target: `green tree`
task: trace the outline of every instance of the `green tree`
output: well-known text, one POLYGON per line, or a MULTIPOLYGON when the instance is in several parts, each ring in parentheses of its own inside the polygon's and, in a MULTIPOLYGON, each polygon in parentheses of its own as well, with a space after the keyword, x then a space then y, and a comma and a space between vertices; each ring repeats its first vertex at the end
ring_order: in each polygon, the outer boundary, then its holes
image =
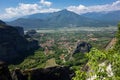
POLYGON ((118 24, 118 31, 116 36, 117 40, 117 41, 113 49, 108 51, 100 51, 94 48, 86 55, 88 59, 88 63, 87 64, 90 68, 89 72, 83 72, 78 70, 76 73, 76 76, 72 79, 75 80, 85 80, 90 77, 96 75, 96 79, 94 80, 103 80, 104 77, 104 80, 120 80, 120 24, 118 24), (113 75, 110 77, 106 71, 106 68, 108 64, 111 64, 112 66, 113 75), (102 67, 98 66, 101 64, 99 63, 105 63, 105 66, 100 66, 102 67), (102 69, 102 71, 99 70, 102 69))
POLYGON ((81 71, 76 71, 76 77, 73 78, 73 80, 86 80, 86 76, 87 77, 85 72, 81 71))

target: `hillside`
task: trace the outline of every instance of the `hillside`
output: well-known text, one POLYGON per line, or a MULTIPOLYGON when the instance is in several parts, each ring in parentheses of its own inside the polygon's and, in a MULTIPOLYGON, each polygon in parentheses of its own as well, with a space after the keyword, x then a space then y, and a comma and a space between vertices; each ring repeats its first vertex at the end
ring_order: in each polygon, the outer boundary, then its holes
POLYGON ((9 22, 7 22, 7 24, 15 26, 21 26, 25 28, 25 29, 30 28, 34 28, 32 27, 37 28, 54 28, 69 27, 84 27, 82 26, 87 27, 103 27, 105 26, 106 28, 107 24, 101 21, 96 20, 82 16, 70 11, 66 10, 62 10, 57 12, 51 13, 39 13, 23 17, 24 18, 20 18, 16 20, 9 22))
POLYGON ((102 12, 91 12, 81 15, 87 17, 98 20, 103 21, 106 23, 108 23, 110 25, 115 26, 116 25, 117 27, 117 23, 120 21, 120 11, 118 11, 120 10, 116 11, 102 12))
POLYGON ((118 29, 117 33, 116 38, 113 38, 110 42, 107 47, 106 46, 107 51, 101 51, 94 48, 90 51, 90 53, 86 55, 88 57, 88 61, 86 65, 82 68, 80 69, 82 70, 78 71, 80 70, 76 71, 76 77, 73 78, 73 80, 80 80, 78 79, 87 80, 96 80, 94 79, 101 80, 119 80, 120 78, 120 49, 119 51, 120 45, 120 24, 118 25, 118 29))
POLYGON ((5 25, 6 23, 0 20, 0 25, 5 25))

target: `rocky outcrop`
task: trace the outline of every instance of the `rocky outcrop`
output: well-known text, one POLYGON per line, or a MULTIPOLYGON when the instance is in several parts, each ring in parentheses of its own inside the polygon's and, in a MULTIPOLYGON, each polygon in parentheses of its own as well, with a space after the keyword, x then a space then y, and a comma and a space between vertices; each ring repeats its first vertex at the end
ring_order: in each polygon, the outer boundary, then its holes
POLYGON ((114 38, 113 39, 112 38, 106 46, 105 49, 106 50, 112 49, 115 45, 117 41, 117 40, 118 39, 114 38))
POLYGON ((33 36, 37 33, 36 30, 28 30, 26 33, 26 35, 33 36))
POLYGON ((10 73, 8 67, 5 63, 0 63, 0 80, 72 80, 73 75, 74 77, 74 72, 72 69, 71 71, 69 67, 59 67, 59 66, 47 68, 43 69, 44 68, 37 69, 33 69, 22 71, 20 69, 16 69, 10 73))
POLYGON ((14 79, 12 80, 49 80, 47 79, 52 80, 71 80, 74 74, 75 73, 71 70, 70 69, 69 67, 50 67, 52 68, 40 69, 35 69, 27 70, 22 72, 19 70, 16 71, 15 69, 15 73, 14 71, 12 78, 14 79))
POLYGON ((20 70, 21 69, 15 69, 15 71, 13 71, 12 76, 12 80, 28 80, 28 74, 27 76, 23 74, 20 70))
POLYGON ((92 47, 92 45, 86 42, 82 42, 78 44, 74 52, 73 53, 73 54, 78 53, 85 53, 89 52, 92 47))
POLYGON ((12 80, 9 70, 7 64, 1 61, 0 62, 0 80, 12 80))
POLYGON ((23 28, 17 27, 17 28, 4 24, 2 23, 4 22, 0 22, 0 60, 3 61, 10 63, 14 63, 16 60, 16 62, 25 56, 28 55, 27 52, 31 52, 30 51, 35 49, 38 48, 38 42, 36 40, 30 39, 32 40, 28 40, 24 37, 24 33, 23 28))
POLYGON ((32 29, 27 31, 26 30, 25 36, 27 37, 31 37, 37 39, 39 36, 40 38, 40 35, 36 30, 32 29))

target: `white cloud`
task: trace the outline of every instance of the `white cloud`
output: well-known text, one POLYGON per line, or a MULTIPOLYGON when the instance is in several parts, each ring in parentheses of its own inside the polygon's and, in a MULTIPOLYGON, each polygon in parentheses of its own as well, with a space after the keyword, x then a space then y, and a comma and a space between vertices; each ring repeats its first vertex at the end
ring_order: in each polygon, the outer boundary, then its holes
POLYGON ((46 8, 48 9, 43 9, 39 12, 42 13, 48 13, 60 11, 60 9, 50 8, 46 8))
POLYGON ((71 6, 67 7, 67 9, 76 13, 81 14, 89 12, 97 12, 110 11, 120 10, 120 0, 116 0, 118 1, 114 2, 111 4, 100 5, 88 6, 81 5, 77 6, 71 6))
POLYGON ((50 7, 52 4, 53 3, 48 1, 42 0, 40 0, 40 3, 43 5, 50 7))
POLYGON ((18 17, 26 15, 33 14, 39 12, 39 11, 41 8, 42 7, 37 4, 28 4, 20 3, 17 7, 14 8, 14 7, 7 8, 5 9, 5 13, 0 15, 0 19, 7 19, 15 17, 18 17))
MULTIPOLYGON (((36 13, 40 13, 55 12, 61 10, 59 9, 49 7, 52 5, 52 2, 47 1, 43 0, 38 0, 41 2, 32 4, 27 4, 21 3, 17 5, 19 6, 14 7, 10 7, 5 9, 5 13, 1 14, 0 15, 0 19, 5 20, 16 18, 21 17, 23 16, 32 14, 36 13)), ((98 12, 107 11, 111 11, 120 10, 120 0, 118 0, 116 1, 111 4, 99 5, 89 6, 85 6, 80 4, 79 6, 71 6, 67 7, 67 9, 76 13, 81 14, 89 12, 98 12)))
MULTIPOLYGON (((44 6, 46 5, 42 6, 41 4, 34 3, 36 4, 27 4, 21 3, 16 7, 10 7, 5 9, 5 13, 4 14, 0 14, 0 19, 5 20, 11 19, 14 18, 22 17, 23 16, 32 14, 37 13, 42 13, 45 12, 43 13, 52 12, 58 11, 61 9, 57 9, 46 7, 44 6)), ((46 1, 45 3, 47 3, 46 1)))

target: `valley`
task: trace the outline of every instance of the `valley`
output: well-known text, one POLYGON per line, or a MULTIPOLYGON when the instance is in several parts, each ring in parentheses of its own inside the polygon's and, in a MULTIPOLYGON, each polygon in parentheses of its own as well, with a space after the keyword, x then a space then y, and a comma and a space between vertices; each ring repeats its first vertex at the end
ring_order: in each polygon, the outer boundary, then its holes
MULTIPOLYGON (((29 36, 34 39, 38 41, 40 48, 36 50, 35 50, 34 54, 32 54, 26 57, 20 64, 16 64, 14 65, 12 64, 8 66, 13 75, 14 73, 15 72, 19 72, 19 74, 17 73, 15 73, 16 74, 11 76, 14 78, 16 78, 14 77, 20 75, 22 76, 17 78, 20 79, 30 78, 30 80, 37 80, 42 79, 47 80, 46 76, 51 78, 49 79, 51 80, 55 80, 59 78, 60 76, 60 80, 64 79, 69 80, 71 80, 73 76, 75 76, 75 72, 74 71, 82 70, 85 71, 89 69, 87 66, 90 60, 94 57, 92 57, 89 59, 90 55, 95 56, 94 58, 100 57, 99 58, 105 57, 103 55, 109 56, 107 54, 99 51, 106 51, 110 49, 105 50, 105 48, 109 46, 109 44, 113 38, 114 38, 116 33, 116 29, 114 28, 107 28, 107 30, 102 28, 96 29, 94 28, 88 31, 89 27, 87 30, 83 30, 84 28, 77 30, 79 29, 68 29, 68 27, 66 31, 66 29, 55 29, 50 30, 45 29, 38 30, 29 30, 25 32, 25 37, 29 36), (92 47, 92 51, 88 52, 90 53, 87 52, 88 46, 87 47, 83 46, 81 46, 81 50, 78 46, 85 44, 83 45, 89 45, 92 47), (86 52, 85 53, 81 53, 82 49, 86 52), (77 50, 78 50, 78 52, 74 52, 77 50), (62 77, 64 76, 69 76, 67 77, 62 77), (101 57, 98 55, 102 55, 101 57), (95 53, 94 51, 95 48, 95 53), (58 74, 60 75, 55 75, 58 74), (41 31, 43 30, 43 32, 41 31), (88 56, 89 54, 89 57, 88 56), (65 75, 62 75, 63 74, 65 75), (52 76, 53 75, 55 76, 52 76)), ((107 63, 105 62, 104 62, 105 65, 107 63)), ((81 73, 78 74, 82 74, 82 71, 81 73)), ((111 55, 110 53, 109 57, 111 55)), ((98 59, 97 59, 98 61, 100 60, 98 59)), ((91 49, 90 46, 89 48, 91 49)), ((106 61, 106 57, 105 60, 106 61)), ((97 62, 96 64, 98 64, 97 62)), ((77 75, 76 78, 78 75, 76 74, 77 75)))
MULTIPOLYGON (((52 30, 46 29, 40 29, 42 30, 35 29, 37 30, 36 33, 30 33, 31 30, 26 31, 26 34, 30 35, 31 37, 39 42, 39 46, 41 46, 41 48, 37 50, 34 54, 34 55, 29 56, 20 64, 15 66, 16 68, 16 66, 24 70, 27 68, 27 69, 36 68, 41 68, 57 66, 59 65, 60 66, 76 66, 80 65, 80 66, 84 63, 84 59, 82 62, 77 62, 79 63, 74 64, 75 62, 74 61, 76 60, 72 60, 74 62, 70 63, 70 62, 73 54, 78 44, 82 42, 86 42, 91 44, 93 48, 96 48, 100 50, 104 50, 107 45, 111 40, 111 39, 115 37, 116 31, 116 29, 112 27, 108 27, 110 28, 69 28, 51 29, 52 30)), ((10 68, 14 68, 14 65, 11 65, 10 68)), ((83 58, 83 54, 79 54, 82 55, 80 58, 83 58)), ((78 53, 77 55, 79 55, 78 53)), ((79 59, 79 57, 77 58, 79 59)))
MULTIPOLYGON (((115 52, 113 51, 119 51, 119 45, 115 45, 116 41, 117 40, 114 40, 115 37, 119 39, 119 31, 117 31, 117 27, 113 26, 109 27, 74 27, 54 28, 32 28, 28 30, 23 31, 23 28, 14 26, 10 26, 5 23, 1 20, 0 30, 6 30, 1 34, 6 34, 3 36, 1 35, 1 43, 6 43, 6 41, 13 44, 15 39, 20 40, 19 42, 20 44, 17 43, 10 48, 6 47, 8 45, 4 46, 4 50, 2 53, 1 57, 6 57, 4 54, 8 55, 12 53, 5 53, 6 50, 13 51, 13 49, 16 50, 16 46, 20 45, 25 46, 25 47, 23 52, 21 56, 18 50, 17 52, 13 54, 18 54, 16 61, 12 58, 13 59, 9 65, 7 67, 6 63, 0 61, 1 73, 3 79, 7 74, 9 78, 11 76, 13 77, 11 79, 17 78, 15 79, 30 80, 37 80, 41 79, 46 80, 48 79, 45 77, 50 77, 50 80, 69 80, 77 78, 78 74, 82 74, 85 76, 87 76, 83 74, 91 74, 90 69, 95 70, 94 74, 91 76, 86 77, 80 76, 77 80, 81 78, 88 78, 88 79, 98 73, 95 72, 100 72, 95 68, 101 67, 99 68, 106 69, 102 67, 98 65, 103 63, 100 62, 103 62, 105 66, 110 67, 108 66, 112 64, 116 67, 118 65, 113 62, 116 58, 120 58, 118 54, 114 54, 115 52), (112 59, 111 60, 112 56, 110 55, 117 55, 116 57, 112 59), (9 35, 13 38, 9 38, 9 40, 7 40, 8 36, 6 35, 9 35), (26 43, 21 43, 22 38, 26 43), (18 39, 13 36, 17 36, 21 38, 18 39), (111 46, 112 47, 113 52, 108 52, 111 50, 111 46), (78 70, 82 71, 77 74, 78 70), (6 73, 4 73, 4 70, 6 70, 6 73), (17 77, 15 76, 21 76, 19 77, 15 78, 17 77), (113 60, 111 63, 109 62, 113 60), (107 63, 108 60, 109 65, 107 63), (16 33, 17 35, 13 34, 16 33), (118 37, 115 36, 118 35, 118 37), (21 60, 20 61, 20 62, 17 61, 21 60), (85 72, 89 71, 88 72, 88 73, 85 72)), ((21 46, 17 48, 21 50, 21 46)), ((105 72, 106 73, 100 75, 102 76, 107 73, 105 72)), ((5 58, 5 59, 9 62, 9 60, 5 58)), ((107 69, 112 69, 110 68, 112 67, 108 68, 107 69)))
POLYGON ((0 3, 0 80, 120 80, 120 0, 106 0, 102 1, 98 0, 12 0, 6 0, 8 1, 2 0, 0 3))
MULTIPOLYGON (((109 27, 70 27, 56 28, 32 28, 32 29, 37 31, 39 33, 63 33, 68 32, 66 33, 71 33, 76 31, 77 32, 82 32, 86 31, 87 32, 92 31, 90 32, 95 31, 97 31, 95 32, 100 31, 104 31, 102 32, 106 31, 110 32, 108 31, 114 31, 112 32, 117 31, 117 27, 115 26, 111 26, 109 27)), ((26 30, 25 32, 27 32, 26 30)))

